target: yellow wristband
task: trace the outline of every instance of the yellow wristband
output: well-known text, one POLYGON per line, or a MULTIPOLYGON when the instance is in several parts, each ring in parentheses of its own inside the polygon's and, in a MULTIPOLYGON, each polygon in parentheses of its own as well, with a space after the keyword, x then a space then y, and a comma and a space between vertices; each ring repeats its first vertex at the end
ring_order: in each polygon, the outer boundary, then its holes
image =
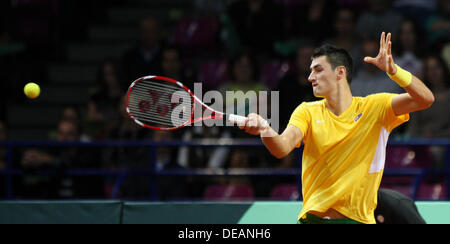
POLYGON ((389 77, 399 85, 402 87, 406 87, 410 85, 412 81, 412 74, 409 72, 403 69, 396 64, 397 72, 393 75, 389 75, 391 74, 387 73, 389 77))

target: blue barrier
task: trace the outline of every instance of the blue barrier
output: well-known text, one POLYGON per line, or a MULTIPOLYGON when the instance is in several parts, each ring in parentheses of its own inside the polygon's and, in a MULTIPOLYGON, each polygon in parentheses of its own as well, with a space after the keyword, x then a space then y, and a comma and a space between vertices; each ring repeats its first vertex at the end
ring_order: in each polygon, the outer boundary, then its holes
MULTIPOLYGON (((165 170, 157 171, 155 167, 157 147, 179 147, 183 146, 194 147, 264 147, 260 139, 200 139, 188 141, 163 141, 159 142, 149 141, 111 141, 77 142, 37 141, 4 141, 0 142, 0 146, 7 149, 6 159, 7 163, 6 169, 0 171, 0 175, 5 176, 5 183, 6 199, 13 199, 13 187, 12 176, 24 174, 22 170, 13 169, 13 149, 17 147, 129 147, 148 147, 150 152, 149 169, 133 170, 113 170, 91 169, 72 169, 63 171, 49 170, 39 170, 34 172, 35 174, 50 175, 60 174, 70 176, 90 175, 113 176, 117 176, 113 191, 113 198, 117 198, 120 187, 125 178, 131 175, 148 175, 150 178, 150 200, 157 200, 156 187, 156 176, 226 176, 293 176, 301 177, 301 159, 302 147, 296 151, 299 153, 298 162, 298 168, 281 170, 277 169, 199 169, 165 170)), ((442 146, 446 147, 446 156, 445 169, 438 171, 423 169, 385 169, 384 176, 412 176, 416 177, 412 186, 413 192, 410 197, 416 198, 417 190, 420 183, 423 178, 428 175, 442 175, 446 177, 450 177, 450 139, 415 139, 411 140, 391 140, 387 146, 442 146)), ((450 181, 448 181, 447 196, 450 199, 450 181)), ((299 178, 299 189, 301 189, 301 182, 299 178)))

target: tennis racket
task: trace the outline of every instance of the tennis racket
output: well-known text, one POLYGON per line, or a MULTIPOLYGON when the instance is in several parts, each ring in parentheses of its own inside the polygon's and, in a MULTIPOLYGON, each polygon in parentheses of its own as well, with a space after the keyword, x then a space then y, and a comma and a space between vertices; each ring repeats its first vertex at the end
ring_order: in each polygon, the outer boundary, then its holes
POLYGON ((198 98, 194 95, 192 91, 180 82, 167 77, 157 76, 145 76, 134 81, 130 86, 127 93, 126 110, 131 119, 141 126, 147 128, 155 130, 176 130, 197 122, 212 119, 225 119, 235 124, 245 123, 246 117, 233 114, 227 114, 213 109, 205 104, 198 98), (209 113, 202 112, 201 115, 208 114, 211 115, 195 118, 194 119, 195 109, 202 109, 209 110, 209 113))

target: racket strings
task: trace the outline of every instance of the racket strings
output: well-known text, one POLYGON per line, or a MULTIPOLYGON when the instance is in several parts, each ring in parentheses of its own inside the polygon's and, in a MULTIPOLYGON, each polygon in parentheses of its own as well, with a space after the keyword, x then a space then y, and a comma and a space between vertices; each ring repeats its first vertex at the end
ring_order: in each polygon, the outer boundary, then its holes
POLYGON ((181 118, 176 116, 171 116, 171 110, 166 107, 164 107, 158 111, 151 111, 153 110, 145 111, 141 111, 138 109, 133 109, 133 107, 140 107, 140 104, 136 104, 130 103, 129 107, 131 112, 134 117, 140 121, 153 126, 158 127, 162 125, 169 127, 175 127, 183 124, 190 119, 190 113, 184 112, 181 118))
POLYGON ((129 98, 128 107, 133 117, 141 122, 151 126, 164 128, 177 127, 187 122, 191 119, 192 99, 189 93, 175 84, 164 81, 154 80, 145 80, 136 84, 130 94, 129 98))

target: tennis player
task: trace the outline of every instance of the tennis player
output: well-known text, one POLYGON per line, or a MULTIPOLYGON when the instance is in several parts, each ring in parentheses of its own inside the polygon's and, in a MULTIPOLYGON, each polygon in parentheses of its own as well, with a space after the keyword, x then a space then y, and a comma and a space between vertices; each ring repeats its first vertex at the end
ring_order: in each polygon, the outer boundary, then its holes
POLYGON ((302 183, 303 207, 298 217, 299 223, 356 223, 375 224, 374 211, 377 204, 377 193, 383 173, 387 140, 391 131, 401 124, 409 120, 409 113, 429 108, 435 100, 432 92, 417 78, 394 63, 391 48, 391 35, 383 32, 380 39, 380 49, 377 57, 365 57, 363 61, 375 65, 385 72, 399 85, 405 89, 406 93, 400 94, 381 93, 362 97, 353 97, 350 88, 352 76, 353 60, 346 50, 328 45, 323 46, 315 50, 310 68, 311 72, 308 79, 312 83, 314 96, 324 98, 319 101, 301 103, 294 111, 287 127, 281 135, 274 131, 260 115, 250 114, 240 128, 253 135, 261 135, 263 142, 272 155, 278 158, 286 157, 295 147, 300 147, 302 140, 304 144, 302 164, 302 183))

